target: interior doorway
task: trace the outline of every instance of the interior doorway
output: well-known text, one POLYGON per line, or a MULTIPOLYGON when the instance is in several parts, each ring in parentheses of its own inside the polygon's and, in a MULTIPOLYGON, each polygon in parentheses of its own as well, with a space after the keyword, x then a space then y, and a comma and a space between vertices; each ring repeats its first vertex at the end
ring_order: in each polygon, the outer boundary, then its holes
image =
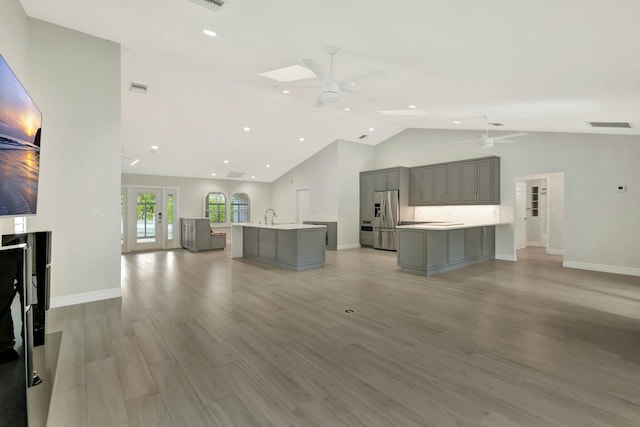
POLYGON ((564 255, 564 172, 520 176, 516 178, 516 182, 514 230, 514 247, 515 251, 527 248, 544 248, 546 254, 555 255, 564 255))

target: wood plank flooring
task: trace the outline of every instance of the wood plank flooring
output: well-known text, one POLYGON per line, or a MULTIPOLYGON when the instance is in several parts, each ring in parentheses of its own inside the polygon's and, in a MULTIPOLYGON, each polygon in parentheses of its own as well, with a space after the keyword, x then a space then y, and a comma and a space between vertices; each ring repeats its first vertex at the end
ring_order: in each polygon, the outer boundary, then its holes
POLYGON ((432 426, 522 427, 527 426, 640 426, 640 278, 561 268, 561 258, 546 255, 536 248, 519 251, 519 262, 491 261, 429 278, 399 272, 394 253, 364 249, 327 252, 325 268, 304 272, 291 272, 244 260, 232 260, 228 250, 197 253, 182 250, 122 255, 122 298, 50 310, 49 332, 62 331, 57 381, 54 388, 48 427, 99 426, 432 426))

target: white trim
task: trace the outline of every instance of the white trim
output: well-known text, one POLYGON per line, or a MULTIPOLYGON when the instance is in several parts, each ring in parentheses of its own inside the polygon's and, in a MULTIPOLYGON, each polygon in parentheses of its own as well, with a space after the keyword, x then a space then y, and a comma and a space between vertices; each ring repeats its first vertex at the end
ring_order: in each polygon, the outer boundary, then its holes
POLYGON ((359 248, 362 246, 358 243, 352 243, 350 244, 342 244, 337 246, 337 250, 343 250, 359 248))
POLYGON ((594 271, 627 275, 634 276, 640 276, 640 268, 620 266, 601 264, 592 263, 588 263, 573 261, 566 261, 566 259, 563 263, 563 267, 594 271))
POLYGON ((547 248, 546 251, 547 254, 552 255, 564 255, 564 250, 562 249, 551 249, 547 248))
POLYGON ((515 255, 513 254, 504 254, 496 253, 495 255, 495 259, 499 260, 510 261, 516 261, 517 259, 515 255))
POLYGON ((51 298, 50 305, 51 308, 61 307, 91 302, 116 298, 120 298, 122 295, 122 291, 120 287, 114 288, 96 291, 81 293, 58 297, 51 298))
POLYGON ((540 243, 542 242, 537 242, 527 241, 526 244, 527 247, 531 246, 536 247, 541 247, 544 246, 540 243))

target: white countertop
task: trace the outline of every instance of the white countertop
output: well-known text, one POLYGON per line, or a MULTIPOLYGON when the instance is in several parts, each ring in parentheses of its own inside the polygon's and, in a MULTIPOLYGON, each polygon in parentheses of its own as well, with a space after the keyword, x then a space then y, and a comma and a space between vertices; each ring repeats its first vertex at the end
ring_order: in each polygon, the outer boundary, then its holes
POLYGON ((274 224, 248 223, 235 223, 231 225, 234 227, 247 227, 264 228, 280 230, 290 230, 309 229, 313 229, 326 228, 326 225, 301 224, 289 223, 277 224, 279 223, 274 224))
POLYGON ((396 229, 402 229, 425 230, 446 230, 459 229, 479 227, 486 226, 492 226, 505 224, 507 223, 470 223, 448 222, 442 222, 440 223, 429 223, 406 225, 400 226, 396 226, 396 229))

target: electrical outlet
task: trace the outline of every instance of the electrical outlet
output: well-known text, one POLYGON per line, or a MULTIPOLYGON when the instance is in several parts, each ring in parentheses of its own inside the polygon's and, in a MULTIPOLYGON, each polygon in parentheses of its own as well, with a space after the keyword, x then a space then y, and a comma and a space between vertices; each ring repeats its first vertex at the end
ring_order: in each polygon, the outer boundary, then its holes
POLYGON ((627 188, 626 189, 626 185, 618 185, 617 187, 617 191, 618 193, 622 193, 626 192, 627 188))

